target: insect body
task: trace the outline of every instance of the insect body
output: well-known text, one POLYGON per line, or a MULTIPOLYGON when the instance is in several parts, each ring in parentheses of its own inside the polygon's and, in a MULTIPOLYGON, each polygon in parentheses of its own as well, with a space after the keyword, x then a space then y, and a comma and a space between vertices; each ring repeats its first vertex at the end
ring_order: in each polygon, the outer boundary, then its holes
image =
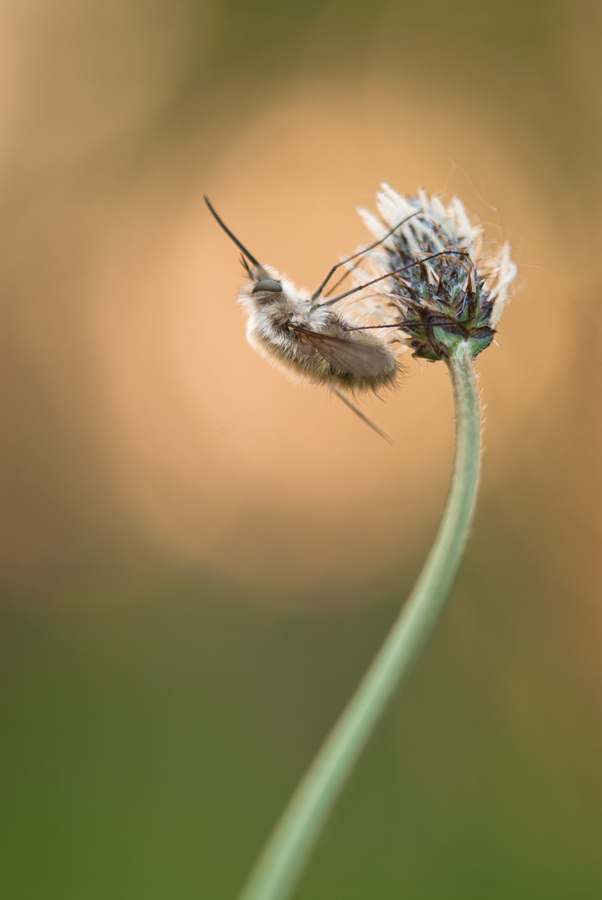
POLYGON ((255 265, 250 271, 250 280, 241 290, 239 301, 247 313, 247 340, 257 352, 286 374, 294 378, 346 389, 377 389, 394 383, 398 369, 395 357, 385 343, 373 335, 350 329, 354 326, 331 308, 313 302, 306 292, 297 289, 290 280, 255 265))
POLYGON ((339 264, 332 269, 328 277, 313 295, 299 289, 286 277, 259 263, 223 223, 206 197, 207 205, 218 223, 243 253, 242 261, 249 278, 237 298, 247 313, 247 339, 255 350, 285 374, 299 380, 328 385, 341 397, 336 387, 351 390, 375 390, 394 384, 399 370, 396 358, 386 341, 373 333, 367 333, 331 307, 339 298, 319 302, 321 291, 339 264))

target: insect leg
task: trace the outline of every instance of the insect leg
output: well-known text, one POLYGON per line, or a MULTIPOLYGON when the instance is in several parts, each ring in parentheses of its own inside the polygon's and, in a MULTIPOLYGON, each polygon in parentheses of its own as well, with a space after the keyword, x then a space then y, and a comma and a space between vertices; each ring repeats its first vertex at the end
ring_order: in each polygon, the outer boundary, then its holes
POLYGON ((354 265, 347 269, 344 273, 329 289, 324 295, 325 297, 329 297, 343 282, 346 278, 354 272, 361 264, 362 260, 360 258, 354 265))
POLYGON ((382 430, 364 414, 340 392, 331 386, 330 390, 362 420, 380 436, 392 445, 394 442, 391 437, 382 430))
POLYGON ((463 257, 469 256, 468 252, 460 249, 455 250, 446 250, 431 254, 421 259, 380 276, 328 300, 319 306, 329 306, 348 296, 374 284, 407 270, 415 266, 420 265, 432 259, 442 256, 449 256, 457 254, 463 257))
MULTIPOLYGON (((317 298, 321 296, 323 290, 335 271, 342 266, 357 258, 362 256, 381 244, 407 221, 417 215, 421 214, 423 210, 417 210, 398 223, 381 238, 366 248, 359 251, 353 255, 341 261, 333 266, 323 281, 311 297, 311 301, 312 305, 317 298)), ((344 275, 341 281, 348 276, 344 275)))
MULTIPOLYGON (((360 266, 362 261, 360 258, 357 263, 345 271, 345 273, 339 278, 335 284, 331 286, 324 296, 329 297, 338 286, 354 271, 360 266)), ((360 256, 372 249, 380 243, 382 243, 392 233, 390 232, 376 244, 361 251, 356 255, 360 256)), ((432 224, 443 239, 443 235, 439 226, 433 219, 432 224)), ((444 248, 447 250, 456 250, 463 253, 462 248, 456 247, 444 248)), ((395 227, 397 228, 404 223, 400 223, 395 227)), ((342 264, 351 261, 349 260, 345 260, 342 264)), ((446 251, 438 251, 442 253, 446 251)))

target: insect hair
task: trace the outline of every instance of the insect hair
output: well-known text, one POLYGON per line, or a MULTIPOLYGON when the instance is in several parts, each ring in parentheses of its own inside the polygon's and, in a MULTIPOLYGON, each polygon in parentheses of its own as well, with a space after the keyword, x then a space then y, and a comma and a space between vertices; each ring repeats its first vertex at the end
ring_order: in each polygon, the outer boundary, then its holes
POLYGON ((297 380, 326 386, 382 437, 388 437, 356 407, 346 395, 364 391, 378 392, 397 383, 401 367, 392 345, 396 340, 381 330, 404 327, 402 322, 377 326, 360 326, 345 310, 333 308, 342 300, 416 266, 423 266, 431 259, 444 254, 464 256, 469 255, 460 248, 449 248, 439 253, 431 254, 334 296, 329 295, 355 267, 348 265, 357 260, 359 265, 375 248, 381 245, 409 220, 424 213, 419 209, 405 217, 376 241, 334 265, 313 293, 298 289, 287 277, 260 263, 223 221, 206 196, 205 201, 214 219, 241 252, 241 261, 247 277, 237 299, 247 314, 247 340, 256 351, 284 374, 297 380), (348 269, 324 299, 324 290, 336 272, 344 265, 348 269))

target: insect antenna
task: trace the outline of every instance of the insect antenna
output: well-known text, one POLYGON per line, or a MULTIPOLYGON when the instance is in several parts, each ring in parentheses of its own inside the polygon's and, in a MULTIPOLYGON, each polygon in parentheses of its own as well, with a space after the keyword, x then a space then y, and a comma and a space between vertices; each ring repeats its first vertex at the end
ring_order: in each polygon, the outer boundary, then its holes
MULTIPOLYGON (((264 269, 257 260, 244 246, 225 224, 219 216, 213 207, 207 196, 203 197, 211 213, 221 228, 225 232, 241 251, 246 258, 257 268, 264 269)), ((245 263, 247 270, 251 274, 249 270, 245 263)))
MULTIPOLYGON (((362 256, 381 244, 407 221, 417 215, 422 214, 423 210, 417 210, 399 222, 380 239, 369 246, 359 251, 353 255, 341 261, 333 266, 326 277, 313 294, 311 298, 312 305, 317 298, 321 296, 323 290, 335 271, 342 266, 357 258, 362 256)), ((350 272, 346 272, 343 276, 333 287, 329 293, 337 287, 347 276, 350 272)))
POLYGON ((394 443, 393 439, 382 430, 371 420, 364 414, 343 394, 331 386, 329 390, 334 394, 363 421, 391 445, 394 443))
POLYGON ((248 275, 251 280, 253 277, 252 272, 247 261, 247 260, 244 255, 241 255, 240 260, 241 263, 248 275))

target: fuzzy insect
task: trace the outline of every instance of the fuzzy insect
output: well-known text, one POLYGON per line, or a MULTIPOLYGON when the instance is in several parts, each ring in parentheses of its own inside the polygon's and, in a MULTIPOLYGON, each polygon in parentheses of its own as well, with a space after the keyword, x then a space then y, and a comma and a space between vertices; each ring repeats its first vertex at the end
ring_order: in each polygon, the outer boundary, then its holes
POLYGON ((335 265, 313 295, 297 288, 289 278, 260 263, 228 228, 205 196, 208 208, 220 226, 241 251, 243 265, 250 279, 241 289, 238 300, 247 314, 247 339, 255 350, 287 376, 303 381, 326 385, 367 424, 388 440, 387 436, 344 396, 339 389, 350 391, 374 391, 394 385, 398 377, 400 366, 387 340, 366 328, 358 327, 339 311, 332 308, 333 304, 362 288, 355 288, 338 296, 321 301, 325 287, 338 268, 367 253, 400 227, 401 222, 383 238, 364 250, 335 265))

